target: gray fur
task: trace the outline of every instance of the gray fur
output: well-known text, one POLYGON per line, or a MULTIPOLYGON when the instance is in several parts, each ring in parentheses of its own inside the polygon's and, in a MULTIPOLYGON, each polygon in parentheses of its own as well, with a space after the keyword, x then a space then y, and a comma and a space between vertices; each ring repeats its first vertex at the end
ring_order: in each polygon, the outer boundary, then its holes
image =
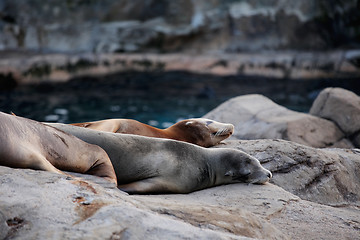
POLYGON ((180 193, 186 193, 218 185, 239 182, 264 183, 271 177, 271 173, 260 165, 259 161, 242 151, 231 149, 207 149, 191 144, 174 140, 154 138, 125 134, 103 132, 69 125, 54 123, 46 123, 81 139, 86 142, 100 146, 107 152, 113 164, 117 177, 119 188, 130 193, 161 193, 165 192, 180 193))

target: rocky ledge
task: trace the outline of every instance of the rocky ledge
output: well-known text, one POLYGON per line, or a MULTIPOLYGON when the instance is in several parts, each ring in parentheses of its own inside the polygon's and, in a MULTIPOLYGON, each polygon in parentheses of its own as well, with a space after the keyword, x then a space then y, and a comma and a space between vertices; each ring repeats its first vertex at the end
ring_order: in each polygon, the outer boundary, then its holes
MULTIPOLYGON (((236 119, 236 136, 215 147, 239 149, 245 151, 259 159, 263 166, 272 171, 273 177, 270 182, 264 185, 233 184, 220 186, 187 194, 157 195, 127 195, 116 188, 93 176, 78 174, 73 178, 41 171, 0 167, 0 239, 180 239, 357 239, 360 233, 360 150, 339 148, 319 148, 310 144, 328 141, 335 131, 348 137, 358 133, 357 118, 358 97, 342 89, 327 89, 320 94, 311 111, 313 115, 293 112, 283 108, 258 95, 246 96, 231 100, 208 114, 227 120, 236 119), (238 140, 241 134, 258 138, 254 140, 238 140), (332 116, 328 116, 328 109, 337 109, 332 116), (251 130, 258 131, 257 135, 251 135, 251 130), (319 131, 330 131, 331 134, 323 134, 319 131), (225 106, 231 106, 231 112, 226 110, 225 106), (350 124, 354 120, 350 128, 345 128, 346 124, 350 124), (298 138, 296 133, 306 137, 298 138), (227 112, 234 118, 228 118, 227 112), (340 117, 346 115, 345 120, 340 117), (294 126, 299 130, 292 130, 294 126)), ((357 145, 354 141, 350 138, 345 141, 357 145)))
POLYGON ((153 71, 157 72, 176 71, 186 71, 194 73, 211 74, 223 76, 230 75, 260 76, 281 79, 312 79, 333 78, 348 79, 360 76, 358 61, 360 57, 360 50, 337 50, 339 51, 317 52, 289 51, 283 52, 243 53, 232 54, 220 53, 198 55, 186 53, 162 54, 107 54, 103 53, 95 54, 40 54, 31 52, 15 51, 6 51, 0 52, 0 91, 3 84, 11 85, 50 82, 65 82, 75 77, 88 76, 99 76, 126 71, 153 71))
POLYGON ((256 140, 252 141, 229 141, 219 147, 242 148, 261 160, 264 165, 274 172, 272 183, 262 185, 231 184, 186 194, 160 195, 127 195, 115 188, 110 187, 96 177, 78 174, 75 179, 43 171, 13 169, 0 166, 0 238, 11 239, 87 239, 243 239, 356 239, 360 232, 359 188, 360 176, 357 170, 360 166, 360 152, 353 150, 331 149, 321 150, 282 140, 256 140))

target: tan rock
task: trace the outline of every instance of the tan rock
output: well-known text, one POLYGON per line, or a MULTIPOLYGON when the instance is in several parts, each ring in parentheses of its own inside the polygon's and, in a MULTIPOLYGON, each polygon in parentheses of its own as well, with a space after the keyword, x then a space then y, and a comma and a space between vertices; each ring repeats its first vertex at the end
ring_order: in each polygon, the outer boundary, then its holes
MULTIPOLYGON (((283 139, 292 141, 309 146, 318 147, 326 147, 331 146, 342 140, 344 135, 335 124, 330 121, 317 117, 312 116, 308 114, 292 111, 275 103, 269 99, 261 95, 245 95, 230 99, 213 110, 203 117, 223 122, 234 123, 235 131, 231 139, 283 139)), ((353 147, 351 144, 346 147, 353 147)))
POLYGON ((310 201, 333 206, 353 206, 360 207, 360 175, 358 169, 360 169, 360 151, 345 149, 318 149, 282 140, 254 140, 250 141, 228 140, 223 144, 216 147, 234 148, 242 150, 254 156, 262 162, 263 166, 271 171, 273 175, 271 182, 296 195, 302 198, 310 201))
POLYGON ((310 114, 333 121, 348 136, 354 134, 360 130, 360 97, 351 91, 340 88, 325 88, 319 95, 314 102, 310 110, 310 114))
POLYGON ((88 180, 73 180, 57 174, 41 171, 23 170, 0 167, 0 220, 6 220, 5 232, 1 232, 5 237, 13 239, 146 239, 328 239, 356 239, 358 235, 360 216, 359 210, 340 207, 336 208, 302 200, 298 197, 272 184, 259 185, 233 184, 208 189, 187 194, 159 195, 127 195, 115 189, 103 187, 89 181, 90 180, 102 181, 93 176, 77 174, 88 180))
MULTIPOLYGON (((0 167, 0 203, 1 237, 7 239, 128 239, 247 239, 255 237, 273 239, 286 239, 285 235, 265 220, 246 210, 239 212, 227 212, 227 207, 218 210, 215 206, 197 204, 192 206, 187 206, 183 204, 174 205, 170 202, 164 203, 160 201, 154 206, 148 203, 147 199, 139 199, 121 192, 117 189, 104 188, 97 184, 87 181, 70 179, 60 175, 42 171, 12 169, 5 167, 0 167), (192 212, 179 218, 173 217, 185 209, 192 212), (159 203, 162 207, 157 207, 159 203)), ((95 177, 89 175, 85 178, 102 181, 95 177)))

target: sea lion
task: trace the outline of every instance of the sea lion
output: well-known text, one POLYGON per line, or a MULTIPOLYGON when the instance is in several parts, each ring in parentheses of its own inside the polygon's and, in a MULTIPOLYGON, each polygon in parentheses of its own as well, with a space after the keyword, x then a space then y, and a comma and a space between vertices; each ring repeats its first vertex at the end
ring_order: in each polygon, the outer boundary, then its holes
POLYGON ((77 137, 89 143, 98 145, 104 149, 108 154, 113 164, 118 180, 118 187, 122 190, 132 194, 161 193, 187 193, 202 189, 224 184, 243 182, 250 183, 257 183, 261 184, 266 182, 272 177, 271 172, 262 167, 257 159, 240 150, 216 148, 204 148, 184 142, 168 139, 153 138, 126 134, 121 134, 111 133, 76 127, 69 125, 57 123, 46 123, 77 137))
POLYGON ((81 123, 74 123, 70 125, 102 131, 117 133, 132 134, 151 137, 163 138, 167 138, 192 143, 204 147, 210 147, 216 145, 225 139, 231 136, 234 130, 234 126, 231 124, 222 123, 208 119, 200 118, 194 118, 192 119, 182 120, 166 129, 159 129, 131 119, 110 119, 98 121, 81 123))
POLYGON ((102 177, 111 182, 117 184, 116 175, 110 160, 105 151, 98 146, 87 143, 75 137, 50 126, 45 125, 39 122, 24 118, 15 116, 0 112, 0 165, 16 168, 29 168, 37 170, 43 170, 68 175, 60 170, 96 175, 102 177))

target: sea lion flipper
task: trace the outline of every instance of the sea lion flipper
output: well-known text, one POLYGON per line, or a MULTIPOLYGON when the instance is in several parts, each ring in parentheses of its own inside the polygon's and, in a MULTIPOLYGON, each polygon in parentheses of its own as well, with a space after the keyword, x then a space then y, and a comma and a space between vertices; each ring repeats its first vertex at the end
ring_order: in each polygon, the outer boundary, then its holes
POLYGON ((171 192, 169 188, 164 184, 160 178, 152 177, 154 178, 150 178, 134 182, 128 184, 118 185, 119 189, 126 192, 130 194, 139 194, 158 193, 171 192))
POLYGON ((105 120, 103 121, 88 122, 80 123, 73 123, 69 124, 71 125, 79 127, 93 129, 95 130, 109 132, 116 133, 119 128, 118 126, 111 123, 111 121, 105 120))
POLYGON ((103 158, 107 160, 105 161, 101 161, 100 163, 96 163, 96 165, 92 167, 86 172, 84 173, 87 174, 94 175, 102 178, 115 185, 116 187, 117 183, 117 178, 112 164, 111 163, 110 159, 106 158, 103 158))
POLYGON ((43 156, 37 152, 30 150, 29 151, 27 158, 29 161, 29 167, 33 168, 34 169, 47 171, 65 175, 70 176, 70 175, 65 173, 54 166, 43 156))
POLYGON ((79 127, 87 128, 91 126, 93 124, 86 122, 82 123, 71 123, 70 125, 76 126, 79 127))

